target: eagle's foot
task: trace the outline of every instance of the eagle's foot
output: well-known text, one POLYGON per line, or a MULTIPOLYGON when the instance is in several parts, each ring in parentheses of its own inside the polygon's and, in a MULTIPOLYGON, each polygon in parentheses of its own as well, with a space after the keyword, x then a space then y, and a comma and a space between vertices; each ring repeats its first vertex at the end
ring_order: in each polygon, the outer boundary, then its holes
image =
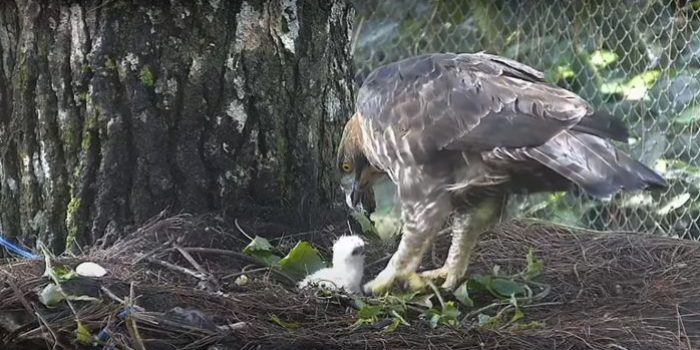
POLYGON ((436 269, 424 271, 419 274, 425 280, 435 281, 438 280, 445 280, 441 286, 442 289, 447 290, 451 290, 455 289, 460 278, 454 271, 456 269, 451 269, 447 264, 441 267, 436 269))
POLYGON ((421 272, 420 271, 420 275, 423 279, 433 281, 437 280, 444 279, 447 277, 448 273, 448 269, 445 265, 441 267, 436 269, 428 270, 421 272))
POLYGON ((448 273, 441 287, 441 288, 445 290, 450 291, 454 290, 457 286, 457 285, 461 278, 461 276, 459 276, 453 272, 452 271, 448 271, 448 273))
POLYGON ((372 280, 366 283, 363 288, 366 294, 373 295, 381 295, 386 293, 393 285, 397 277, 394 269, 385 268, 372 280))
POLYGON ((381 295, 385 294, 391 290, 393 286, 400 285, 412 291, 416 291, 423 290, 426 286, 426 284, 419 274, 413 272, 399 273, 392 269, 385 269, 372 280, 366 283, 363 288, 365 293, 369 295, 381 295))

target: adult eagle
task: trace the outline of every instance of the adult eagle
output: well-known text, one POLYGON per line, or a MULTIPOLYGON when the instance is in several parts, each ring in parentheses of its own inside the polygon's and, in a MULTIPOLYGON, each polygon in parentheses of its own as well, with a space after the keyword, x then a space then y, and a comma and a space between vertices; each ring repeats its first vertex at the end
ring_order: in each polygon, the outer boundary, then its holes
POLYGON ((596 111, 578 95, 545 81, 542 72, 513 60, 484 53, 438 53, 416 56, 379 67, 370 73, 359 90, 355 113, 346 124, 338 150, 337 163, 342 175, 341 183, 348 206, 357 207, 364 192, 383 176, 388 176, 396 185, 401 204, 404 227, 400 244, 383 271, 363 287, 366 293, 381 294, 399 280, 422 284, 424 278, 444 278, 443 288, 452 290, 465 275, 472 251, 481 233, 497 220, 509 194, 580 189, 595 197, 609 197, 618 192, 667 187, 666 181, 652 170, 615 148, 610 140, 627 141, 628 132, 622 123, 596 111), (444 266, 417 275, 416 270, 434 235, 452 217, 452 241, 444 266))

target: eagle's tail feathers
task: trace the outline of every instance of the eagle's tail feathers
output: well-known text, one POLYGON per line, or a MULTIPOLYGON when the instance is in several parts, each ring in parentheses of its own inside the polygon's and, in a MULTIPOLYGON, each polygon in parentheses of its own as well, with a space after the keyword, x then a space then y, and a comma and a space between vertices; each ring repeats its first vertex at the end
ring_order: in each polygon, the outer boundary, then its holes
POLYGON ((528 150, 528 156, 546 166, 579 186, 590 195, 601 198, 608 198, 620 191, 634 191, 648 189, 662 189, 668 187, 665 179, 643 164, 629 157, 604 139, 584 133, 564 132, 543 145, 528 150))

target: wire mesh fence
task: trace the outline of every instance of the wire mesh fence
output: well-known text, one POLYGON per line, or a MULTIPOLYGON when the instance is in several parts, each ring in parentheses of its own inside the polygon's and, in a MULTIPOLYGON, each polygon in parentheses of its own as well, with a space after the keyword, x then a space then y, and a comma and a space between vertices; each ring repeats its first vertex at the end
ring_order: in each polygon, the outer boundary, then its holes
POLYGON ((539 194, 515 199, 511 208, 517 215, 543 218, 571 225, 599 229, 640 231, 700 240, 700 1, 637 0, 557 1, 536 0, 524 1, 511 0, 431 1, 410 0, 383 2, 354 0, 357 12, 353 45, 358 84, 373 69, 379 65, 417 54, 433 52, 469 52, 484 51, 516 59, 545 72, 547 80, 574 91, 598 108, 620 117, 627 123, 633 136, 628 143, 617 145, 634 157, 662 173, 671 185, 667 191, 656 193, 631 193, 619 195, 607 203, 570 193, 539 194))

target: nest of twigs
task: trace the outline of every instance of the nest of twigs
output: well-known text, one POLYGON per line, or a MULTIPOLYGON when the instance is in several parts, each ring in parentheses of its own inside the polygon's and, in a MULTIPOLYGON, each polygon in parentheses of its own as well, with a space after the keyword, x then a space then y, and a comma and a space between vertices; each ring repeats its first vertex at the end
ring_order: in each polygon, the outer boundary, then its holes
MULTIPOLYGON (((110 272, 103 278, 75 278, 65 282, 65 291, 95 297, 100 301, 71 301, 72 309, 65 303, 49 309, 39 302, 37 294, 50 280, 43 276, 44 260, 20 260, 0 265, 0 349, 40 349, 44 348, 91 349, 352 349, 356 348, 419 349, 435 348, 448 349, 690 349, 700 344, 700 242, 629 233, 595 233, 530 221, 513 221, 501 224, 484 235, 471 262, 470 273, 489 272, 495 264, 505 271, 521 271, 530 247, 544 262, 544 273, 539 280, 551 287, 545 298, 521 305, 526 314, 522 322, 537 322, 538 327, 523 327, 516 323, 484 328, 471 322, 433 327, 416 318, 388 333, 384 323, 357 325, 357 310, 350 295, 338 294, 329 295, 296 289, 289 277, 240 252, 249 241, 244 234, 266 236, 280 245, 292 245, 300 239, 311 241, 327 255, 335 237, 348 232, 345 223, 320 231, 292 234, 276 239, 282 231, 276 228, 264 230, 254 225, 225 225, 215 218, 179 216, 157 219, 108 248, 89 251, 80 256, 56 259, 53 263, 73 266, 87 260, 100 264, 110 272), (77 324, 105 342, 97 346, 78 342, 77 324), (233 282, 244 273, 250 280, 244 286, 233 282)), ((391 250, 376 244, 368 259, 367 279, 372 277, 382 268, 391 250)), ((423 269, 439 263, 450 238, 444 237, 436 242, 433 255, 426 257, 423 269)))

